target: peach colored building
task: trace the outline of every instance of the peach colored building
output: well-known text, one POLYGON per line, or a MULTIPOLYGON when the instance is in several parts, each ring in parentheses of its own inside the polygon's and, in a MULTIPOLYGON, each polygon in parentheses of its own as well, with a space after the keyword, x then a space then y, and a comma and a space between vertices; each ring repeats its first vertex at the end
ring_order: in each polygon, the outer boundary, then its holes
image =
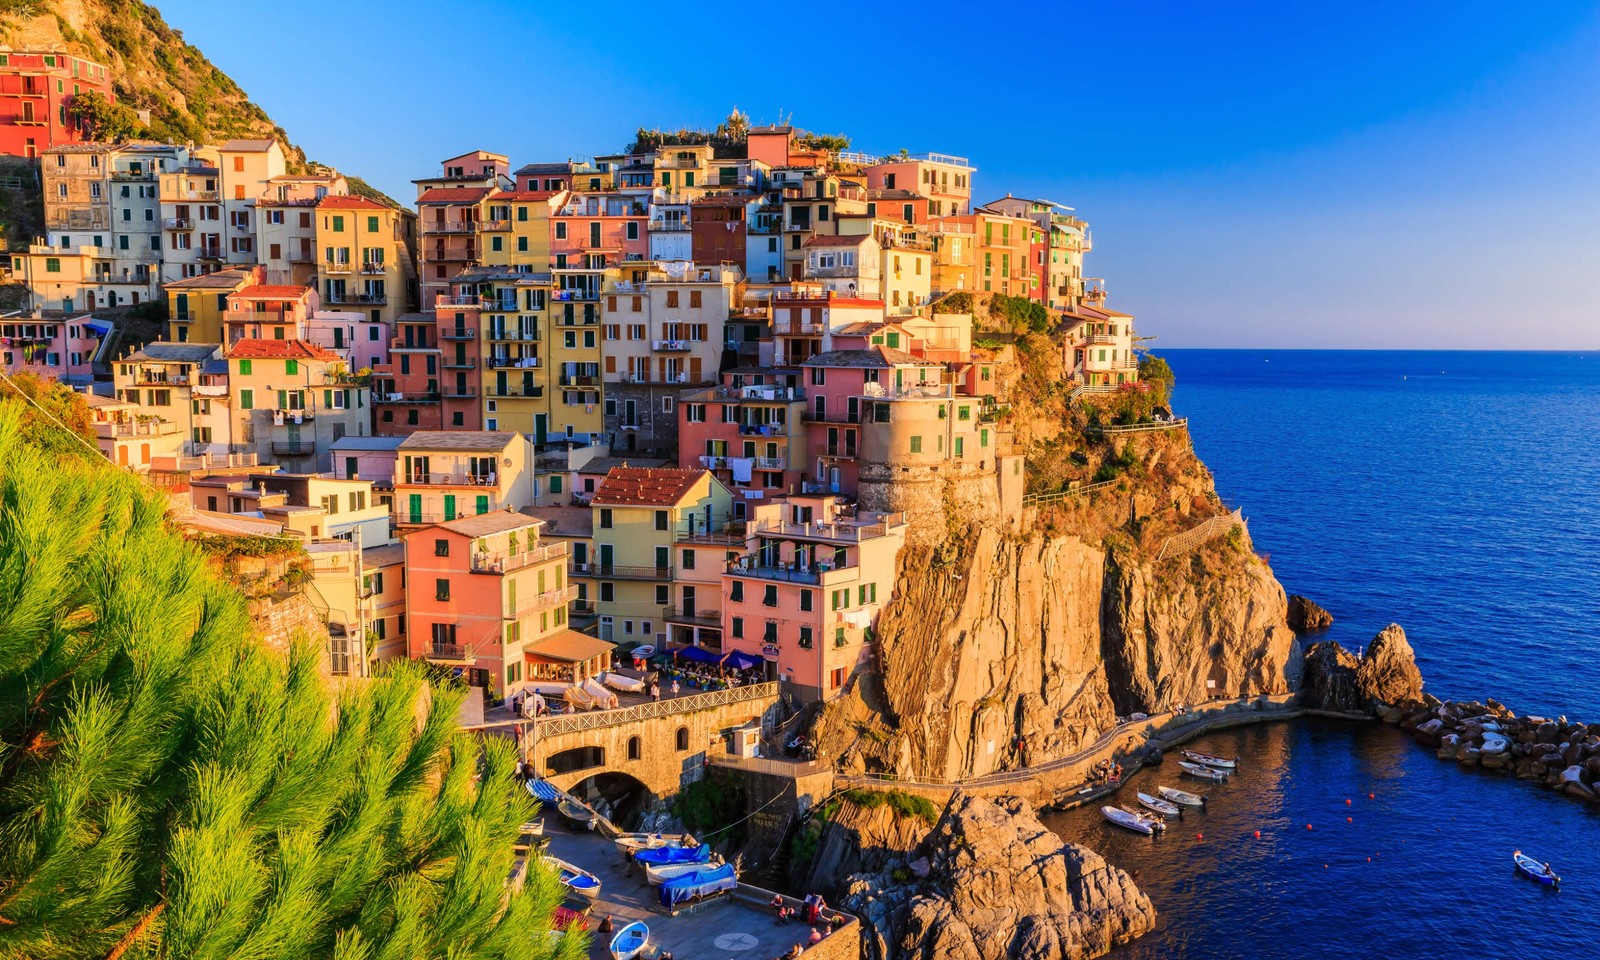
POLYGON ((734 493, 733 517, 743 520, 748 502, 796 491, 808 464, 806 440, 806 395, 798 373, 792 370, 738 368, 724 372, 720 385, 678 398, 678 455, 681 468, 702 467, 709 470, 734 493))
POLYGON ((225 343, 232 344, 244 339, 281 340, 306 339, 310 320, 319 303, 316 291, 312 287, 293 285, 273 285, 255 284, 227 295, 227 309, 224 315, 225 343))
POLYGON ((649 258, 648 209, 641 200, 622 194, 573 192, 552 217, 551 255, 554 269, 585 266, 613 266, 629 260, 642 261, 649 258))
POLYGON ((837 697, 853 672, 871 662, 871 631, 877 615, 893 591, 896 558, 905 541, 904 517, 861 511, 847 501, 831 496, 796 496, 755 506, 746 527, 752 548, 724 564, 722 606, 722 648, 762 657, 796 696, 809 702, 837 697))
POLYGON ((886 157, 864 170, 869 190, 884 191, 904 190, 922 199, 928 216, 954 216, 970 212, 972 189, 971 176, 975 171, 966 158, 936 153, 928 153, 914 156, 886 157))
POLYGON ((400 528, 451 521, 460 517, 531 507, 535 502, 531 443, 519 433, 451 430, 414 432, 401 443, 394 481, 394 520, 400 528))

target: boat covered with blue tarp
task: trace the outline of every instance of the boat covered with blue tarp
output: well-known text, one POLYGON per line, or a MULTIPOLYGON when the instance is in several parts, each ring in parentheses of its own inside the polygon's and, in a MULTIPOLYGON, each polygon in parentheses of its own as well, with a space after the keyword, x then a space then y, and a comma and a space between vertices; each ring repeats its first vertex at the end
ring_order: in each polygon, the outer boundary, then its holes
POLYGON ((708 843, 693 847, 688 847, 677 844, 669 844, 664 846, 636 851, 634 858, 637 863, 659 865, 708 862, 711 857, 711 849, 708 843))
POLYGON ((738 884, 732 864, 725 863, 712 869, 699 871, 668 880, 660 886, 660 902, 664 907, 671 909, 682 903, 736 888, 738 884))

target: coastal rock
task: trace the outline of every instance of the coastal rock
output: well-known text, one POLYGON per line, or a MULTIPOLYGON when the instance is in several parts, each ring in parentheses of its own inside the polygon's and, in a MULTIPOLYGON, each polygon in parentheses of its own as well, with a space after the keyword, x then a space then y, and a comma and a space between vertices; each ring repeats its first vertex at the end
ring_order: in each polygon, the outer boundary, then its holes
POLYGON ((1137 888, 1127 873, 1090 850, 1061 840, 1045 828, 1025 803, 958 794, 926 842, 935 868, 929 882, 910 901, 897 939, 898 953, 884 960, 1061 960, 1081 960, 1100 956, 1154 928, 1157 914, 1148 897, 1137 888))
POLYGON ((1358 683, 1359 658, 1335 641, 1314 643, 1305 653, 1301 693, 1303 703, 1310 709, 1337 711, 1355 711, 1363 709, 1366 704, 1358 683))
POLYGON ((1333 623, 1332 615, 1313 601, 1301 595, 1291 595, 1288 600, 1287 619, 1290 629, 1299 634, 1324 630, 1333 623))
POLYGON ((1485 754, 1500 754, 1506 752, 1510 746, 1509 740, 1503 735, 1496 733, 1485 733, 1480 750, 1485 754))
POLYGON ((1397 624, 1392 623, 1379 633, 1367 647, 1358 668, 1358 681, 1365 696, 1393 703, 1401 703, 1421 700, 1424 682, 1415 661, 1415 654, 1406 637, 1404 630, 1397 624))

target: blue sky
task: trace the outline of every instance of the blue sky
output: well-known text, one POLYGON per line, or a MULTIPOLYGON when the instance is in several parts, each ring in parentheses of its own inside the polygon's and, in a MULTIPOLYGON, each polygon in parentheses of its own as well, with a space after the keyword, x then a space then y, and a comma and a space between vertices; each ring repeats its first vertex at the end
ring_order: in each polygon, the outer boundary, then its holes
POLYGON ((442 158, 481 146, 509 154, 515 164, 617 151, 639 125, 712 125, 736 105, 760 122, 786 117, 811 130, 848 133, 862 151, 933 150, 968 156, 976 166, 975 200, 1029 193, 1076 207, 1095 230, 1089 273, 1107 278, 1113 305, 1134 313, 1158 346, 1600 349, 1600 5, 1589 3, 1104 4, 1076 3, 977 5, 931 0, 846 7, 683 8, 637 8, 483 0, 470 3, 281 1, 247 16, 216 2, 165 0, 162 15, 235 79, 316 159, 363 176, 403 201, 415 196, 409 179, 434 171, 442 158))

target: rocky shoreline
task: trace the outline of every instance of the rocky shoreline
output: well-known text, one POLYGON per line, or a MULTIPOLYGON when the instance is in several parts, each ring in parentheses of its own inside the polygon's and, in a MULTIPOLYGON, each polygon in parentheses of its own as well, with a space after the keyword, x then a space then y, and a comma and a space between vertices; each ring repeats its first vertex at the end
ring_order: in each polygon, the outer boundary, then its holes
POLYGON ((1600 803, 1600 728, 1559 717, 1552 719, 1534 715, 1520 715, 1491 699, 1486 702, 1442 702, 1430 697, 1427 702, 1398 706, 1385 705, 1378 710, 1381 719, 1408 731, 1419 745, 1435 750, 1440 759, 1454 761, 1463 766, 1504 772, 1575 798, 1600 803))

